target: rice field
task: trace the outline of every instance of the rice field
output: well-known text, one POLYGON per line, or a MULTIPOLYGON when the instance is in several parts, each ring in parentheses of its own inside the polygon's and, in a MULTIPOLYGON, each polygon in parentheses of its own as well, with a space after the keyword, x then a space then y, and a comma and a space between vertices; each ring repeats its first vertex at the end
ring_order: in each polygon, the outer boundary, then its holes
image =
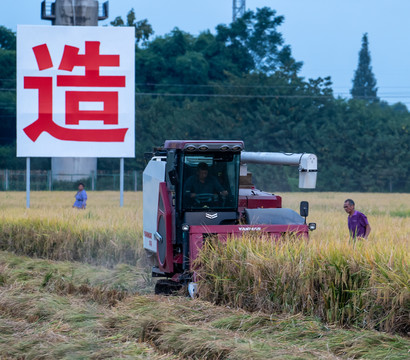
MULTIPOLYGON (((230 239, 225 245, 215 241, 207 243, 199 263, 199 271, 202 277, 201 296, 216 303, 239 307, 252 311, 264 311, 268 313, 300 313, 316 316, 328 323, 409 334, 410 330, 410 216, 409 212, 410 200, 409 195, 384 195, 358 194, 354 196, 359 209, 368 215, 372 230, 368 240, 350 240, 347 232, 346 217, 340 209, 347 195, 335 194, 308 194, 312 204, 311 221, 318 222, 318 230, 312 233, 310 241, 289 238, 278 242, 271 241, 262 234, 248 234, 240 239, 230 239)), ((290 207, 296 207, 296 203, 291 203, 290 207)))
POLYGON ((142 247, 142 193, 125 193, 124 207, 119 209, 119 194, 115 192, 89 192, 87 211, 71 209, 75 193, 61 192, 32 192, 31 209, 25 209, 25 194, 20 192, 0 192, 0 339, 0 358, 36 359, 41 358, 224 359, 347 359, 356 358, 379 359, 405 359, 409 357, 410 342, 408 338, 410 305, 409 286, 410 194, 371 194, 305 193, 283 194, 283 205, 297 210, 300 200, 310 201, 310 214, 308 221, 318 223, 308 242, 291 240, 275 243, 266 240, 259 234, 252 234, 222 246, 211 242, 201 256, 201 298, 196 300, 179 297, 164 298, 152 295, 153 281, 145 264, 142 247), (368 215, 372 230, 368 241, 349 241, 343 202, 348 196, 356 200, 356 209, 368 215))
POLYGON ((0 249, 13 251, 17 253, 59 260, 79 261, 108 266, 112 266, 120 262, 135 265, 140 258, 142 251, 142 193, 124 193, 125 203, 124 208, 119 208, 119 194, 115 192, 89 192, 88 209, 84 210, 73 209, 74 193, 62 192, 32 192, 30 209, 25 209, 25 192, 1 192, 0 197, 0 249))

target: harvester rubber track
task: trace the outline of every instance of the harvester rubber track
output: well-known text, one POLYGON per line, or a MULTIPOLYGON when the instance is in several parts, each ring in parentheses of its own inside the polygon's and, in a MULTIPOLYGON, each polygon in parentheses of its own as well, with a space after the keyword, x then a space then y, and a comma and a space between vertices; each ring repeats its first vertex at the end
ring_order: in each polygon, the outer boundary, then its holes
POLYGON ((175 295, 179 292, 180 292, 183 287, 183 285, 174 281, 167 279, 160 279, 162 280, 158 280, 155 286, 155 294, 160 295, 175 295))

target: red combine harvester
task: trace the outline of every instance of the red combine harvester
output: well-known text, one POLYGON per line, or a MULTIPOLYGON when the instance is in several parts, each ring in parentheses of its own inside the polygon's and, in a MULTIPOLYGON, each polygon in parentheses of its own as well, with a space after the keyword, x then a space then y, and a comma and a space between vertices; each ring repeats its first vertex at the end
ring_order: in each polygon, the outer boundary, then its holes
POLYGON ((317 157, 311 154, 245 152, 243 141, 193 141, 169 140, 163 146, 146 155, 148 162, 143 174, 143 236, 144 248, 153 267, 152 276, 167 278, 157 281, 155 292, 169 294, 187 284, 191 297, 196 291, 195 275, 191 267, 208 236, 216 236, 221 241, 225 241, 228 236, 238 236, 249 231, 260 231, 276 238, 289 233, 307 237, 309 231, 317 228, 315 223, 305 224, 308 213, 308 202, 301 201, 300 214, 290 209, 282 208, 282 200, 280 196, 258 190, 252 185, 251 175, 247 170, 247 165, 252 163, 276 165, 299 166, 299 188, 315 188, 317 173, 317 157))

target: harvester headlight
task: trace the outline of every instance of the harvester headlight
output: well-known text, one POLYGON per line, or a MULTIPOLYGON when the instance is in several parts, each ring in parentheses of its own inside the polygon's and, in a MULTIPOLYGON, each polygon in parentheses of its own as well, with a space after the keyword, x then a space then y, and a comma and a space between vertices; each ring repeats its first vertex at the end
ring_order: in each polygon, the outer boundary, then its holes
POLYGON ((204 145, 201 145, 197 148, 201 151, 205 151, 209 149, 209 147, 208 146, 203 144, 204 145))
POLYGON ((186 232, 189 231, 189 227, 190 228, 188 224, 183 224, 182 226, 182 230, 186 232))
POLYGON ((221 151, 226 151, 230 149, 228 145, 222 145, 220 148, 221 151))
POLYGON ((232 150, 237 151, 241 151, 242 149, 243 148, 239 145, 234 145, 233 147, 232 145, 232 150))
POLYGON ((316 229, 316 223, 309 223, 308 226, 309 230, 312 231, 316 229))
POLYGON ((192 145, 188 145, 184 148, 188 151, 194 151, 196 150, 196 146, 195 146, 191 144, 192 145))

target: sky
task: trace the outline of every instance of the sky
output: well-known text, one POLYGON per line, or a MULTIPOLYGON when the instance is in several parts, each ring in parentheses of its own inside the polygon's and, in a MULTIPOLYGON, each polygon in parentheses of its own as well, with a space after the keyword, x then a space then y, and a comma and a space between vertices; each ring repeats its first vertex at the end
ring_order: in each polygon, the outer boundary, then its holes
MULTIPOLYGON (((304 65, 300 74, 307 78, 331 76, 335 94, 348 98, 357 61, 363 33, 368 32, 373 69, 379 89, 378 96, 390 103, 401 101, 410 107, 410 0, 246 0, 246 8, 253 10, 261 7, 268 6, 277 10, 277 14, 285 16, 285 22, 280 28, 286 43, 291 45, 293 54, 296 60, 303 61, 304 65)), ((109 19, 99 24, 107 24, 120 14, 123 18, 130 9, 134 8, 138 19, 148 19, 154 29, 156 36, 166 34, 176 27, 193 34, 209 29, 213 32, 217 24, 232 22, 232 0, 109 0, 109 19)), ((18 24, 50 24, 40 19, 40 8, 41 0, 0 0, 0 25, 16 30, 18 24)))

